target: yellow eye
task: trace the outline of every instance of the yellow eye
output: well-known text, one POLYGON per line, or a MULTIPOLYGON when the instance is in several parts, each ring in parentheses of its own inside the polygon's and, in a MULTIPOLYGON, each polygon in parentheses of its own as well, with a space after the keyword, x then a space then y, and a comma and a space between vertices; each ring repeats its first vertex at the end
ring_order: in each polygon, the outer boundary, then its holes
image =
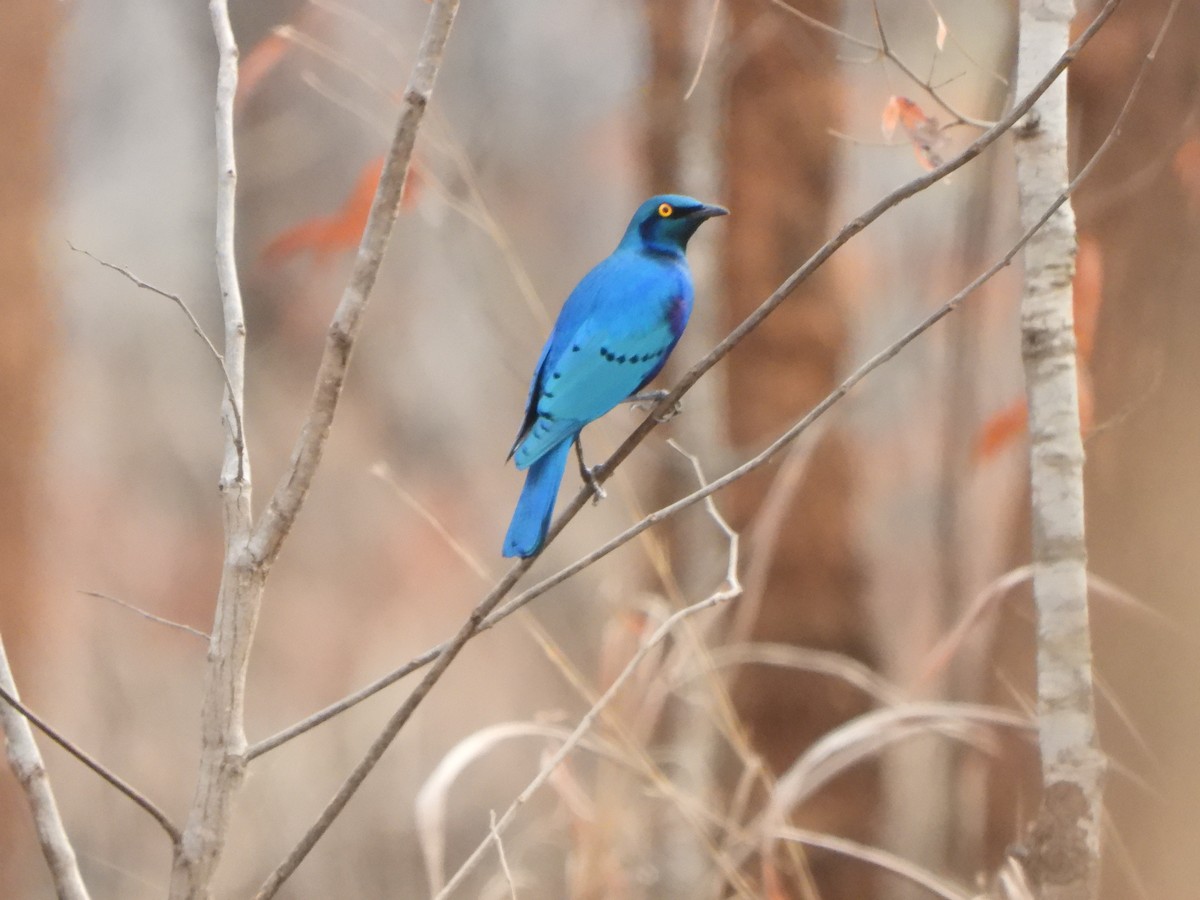
POLYGON ((664 202, 658 208, 658 214, 663 218, 667 218, 671 216, 674 210, 671 204, 664 202))

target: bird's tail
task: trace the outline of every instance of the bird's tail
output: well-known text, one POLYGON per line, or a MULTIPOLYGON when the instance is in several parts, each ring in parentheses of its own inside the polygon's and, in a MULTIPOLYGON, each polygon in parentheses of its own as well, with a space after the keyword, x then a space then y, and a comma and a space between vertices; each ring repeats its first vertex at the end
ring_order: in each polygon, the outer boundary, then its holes
POLYGON ((573 441, 569 437, 529 466, 524 486, 512 518, 503 546, 503 557, 527 557, 533 555, 543 544, 549 526, 558 491, 573 441))

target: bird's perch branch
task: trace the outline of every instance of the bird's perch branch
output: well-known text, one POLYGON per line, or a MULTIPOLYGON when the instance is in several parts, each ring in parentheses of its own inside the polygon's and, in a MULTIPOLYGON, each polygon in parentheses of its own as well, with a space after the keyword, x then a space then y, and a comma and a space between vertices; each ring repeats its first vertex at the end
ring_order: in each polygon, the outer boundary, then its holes
MULTIPOLYGON (((6 741, 8 762, 30 804, 38 840, 47 863, 56 892, 60 900, 88 900, 89 895, 79 871, 74 851, 66 834, 42 759, 27 718, 10 703, 0 701, 0 725, 6 741)), ((0 639, 0 689, 15 700, 18 696, 2 641, 0 639)))

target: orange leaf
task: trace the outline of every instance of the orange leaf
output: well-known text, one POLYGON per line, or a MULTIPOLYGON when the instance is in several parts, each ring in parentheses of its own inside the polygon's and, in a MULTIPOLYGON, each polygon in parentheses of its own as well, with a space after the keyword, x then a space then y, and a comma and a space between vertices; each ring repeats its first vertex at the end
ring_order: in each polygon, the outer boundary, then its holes
POLYGON ((273 32, 252 48, 241 60, 237 90, 235 97, 235 108, 239 110, 249 98, 253 95, 267 75, 280 63, 293 45, 277 32, 273 32))
POLYGON ((332 217, 314 217, 280 233, 265 246, 260 254, 261 262, 271 266, 276 266, 306 250, 317 252, 328 244, 328 236, 332 228, 332 217))
POLYGON ((993 458, 1024 434, 1026 429, 1028 416, 1026 404, 1023 399, 1018 399, 986 420, 977 437, 972 455, 975 462, 982 462, 993 458))
POLYGON ((919 105, 910 99, 899 96, 892 96, 885 105, 881 122, 881 127, 885 138, 891 139, 897 125, 902 127, 913 146, 918 163, 927 170, 935 168, 943 161, 939 150, 944 142, 944 136, 940 129, 937 119, 926 115, 919 105))
MULTIPOLYGON (((1023 398, 1015 401, 985 421, 977 436, 972 454, 973 462, 980 463, 992 459, 1023 435, 1027 429, 1028 413, 1026 402, 1023 398)), ((1081 434, 1085 439, 1094 425, 1094 396, 1091 377, 1085 366, 1081 365, 1077 371, 1077 384, 1081 434)))
POLYGON ((1080 367, 1078 374, 1078 398, 1081 427, 1081 434, 1085 439, 1090 433, 1094 424, 1094 410, 1095 402, 1091 376, 1085 367, 1080 367))
POLYGON ((1200 136, 1193 136, 1183 143, 1175 153, 1172 164, 1172 168, 1185 190, 1193 207, 1200 206, 1200 136))
MULTIPOLYGON (((1090 369, 1103 293, 1103 261, 1098 240, 1089 234, 1079 234, 1072 299, 1078 366, 1078 399, 1082 435, 1086 437, 1094 425, 1094 397, 1090 369)), ((1027 409, 1024 399, 1019 399, 986 420, 977 437, 972 455, 977 463, 994 457, 1023 434, 1027 426, 1027 409)))
POLYGON ((1074 328, 1078 358, 1083 367, 1089 366, 1092 356, 1099 313, 1102 302, 1103 274, 1103 263, 1098 240, 1090 235, 1081 234, 1079 238, 1073 287, 1074 328))
MULTIPOLYGON (((312 217, 282 232, 269 242, 259 256, 267 265, 277 265, 305 251, 310 252, 320 263, 334 253, 357 247, 365 228, 384 163, 382 156, 364 165, 348 199, 334 215, 312 217)), ((419 195, 424 180, 415 158, 410 165, 400 204, 402 210, 411 209, 419 195)))

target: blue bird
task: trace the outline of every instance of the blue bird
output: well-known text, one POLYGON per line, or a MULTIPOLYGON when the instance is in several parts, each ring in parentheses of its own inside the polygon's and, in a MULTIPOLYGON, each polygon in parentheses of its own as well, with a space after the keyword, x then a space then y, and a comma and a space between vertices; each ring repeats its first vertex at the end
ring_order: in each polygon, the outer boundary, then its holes
POLYGON ((523 421, 509 455, 519 470, 529 470, 503 545, 504 557, 529 557, 538 551, 545 540, 566 461, 583 428, 641 390, 660 371, 685 329, 693 304, 693 285, 685 254, 687 242, 706 219, 727 214, 728 210, 683 195, 653 196, 638 208, 616 250, 587 274, 569 295, 536 364, 523 421))

